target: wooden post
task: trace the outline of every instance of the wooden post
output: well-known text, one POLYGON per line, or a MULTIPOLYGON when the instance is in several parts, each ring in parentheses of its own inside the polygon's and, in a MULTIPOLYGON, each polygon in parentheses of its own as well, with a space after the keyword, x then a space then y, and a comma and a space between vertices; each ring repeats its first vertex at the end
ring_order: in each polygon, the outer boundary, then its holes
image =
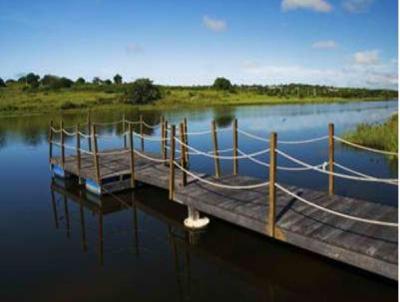
MULTIPOLYGON (((186 168, 186 149, 184 145, 182 143, 181 146, 181 165, 185 170, 186 168)), ((184 127, 185 129, 184 123, 180 123, 180 140, 183 142, 185 142, 185 134, 184 127)), ((186 172, 182 171, 182 185, 185 186, 186 186, 187 182, 187 176, 186 172)))
MULTIPOLYGON (((187 118, 184 118, 184 138, 183 142, 187 145, 188 145, 188 127, 187 118)), ((188 149, 185 145, 185 157, 186 165, 189 161, 189 156, 188 149)))
POLYGON ((329 171, 331 174, 329 174, 329 194, 332 195, 334 194, 334 176, 332 173, 334 172, 334 125, 335 124, 331 123, 329 125, 329 171))
POLYGON ((88 111, 87 120, 87 125, 88 137, 89 135, 88 140, 88 148, 91 153, 92 150, 92 141, 90 136, 91 136, 92 129, 91 114, 90 110, 88 111))
POLYGON ((52 131, 53 125, 53 121, 50 121, 49 130, 48 138, 49 148, 49 161, 50 163, 53 156, 53 129, 52 131))
POLYGON ((238 123, 237 119, 234 119, 233 124, 233 154, 234 158, 233 163, 233 174, 235 177, 238 173, 238 158, 237 160, 238 152, 238 123))
POLYGON ((77 162, 77 166, 78 176, 80 180, 81 164, 81 160, 80 143, 80 139, 79 128, 80 130, 79 124, 77 124, 76 129, 76 150, 77 162))
POLYGON ((94 151, 94 162, 96 174, 96 181, 99 186, 101 186, 101 182, 100 167, 99 163, 98 146, 96 132, 96 126, 92 124, 93 145, 94 151))
POLYGON ((276 207, 276 189, 275 185, 276 179, 276 153, 277 135, 275 132, 271 133, 270 140, 270 157, 269 180, 269 199, 268 222, 268 233, 271 237, 275 237, 275 229, 276 207))
POLYGON ((173 201, 174 196, 175 186, 175 163, 174 165, 175 157, 175 125, 171 125, 170 144, 170 151, 169 170, 170 170, 169 175, 169 199, 173 201))
POLYGON ((160 137, 161 141, 160 148, 161 148, 160 153, 161 153, 163 160, 164 158, 164 143, 165 145, 164 136, 164 118, 162 115, 160 118, 160 137))
POLYGON ((131 188, 135 188, 135 170, 134 151, 134 145, 132 124, 129 124, 129 139, 130 155, 130 159, 131 177, 131 188))
POLYGON ((65 144, 64 128, 64 124, 63 120, 61 120, 60 125, 61 132, 60 133, 61 154, 61 164, 63 169, 64 169, 65 161, 65 149, 64 142, 65 144))
POLYGON ((140 127, 141 143, 141 150, 143 153, 144 149, 144 130, 143 117, 144 116, 140 115, 140 127))
POLYGON ((126 129, 126 125, 125 114, 124 112, 122 119, 122 124, 123 140, 123 144, 125 150, 127 147, 127 141, 125 133, 126 129))
POLYGON ((217 121, 213 120, 211 125, 212 129, 212 135, 214 150, 214 157, 215 175, 218 179, 219 178, 221 174, 220 171, 220 166, 219 155, 218 146, 217 131, 216 122, 217 121))
POLYGON ((167 147, 168 131, 168 121, 164 121, 164 135, 163 133, 164 141, 164 147, 163 156, 163 160, 166 160, 167 158, 168 152, 167 147))

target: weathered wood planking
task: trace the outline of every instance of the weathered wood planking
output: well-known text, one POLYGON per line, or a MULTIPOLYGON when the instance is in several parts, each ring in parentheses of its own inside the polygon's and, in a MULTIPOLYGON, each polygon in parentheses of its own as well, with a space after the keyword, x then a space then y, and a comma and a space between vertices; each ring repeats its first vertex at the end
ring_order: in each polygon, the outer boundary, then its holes
MULTIPOLYGON (((316 253, 384 276, 393 279, 397 279, 398 259, 397 255, 398 241, 398 230, 394 228, 352 221, 348 219, 336 216, 307 205, 277 190, 276 228, 276 238, 283 241, 316 253)), ((268 188, 236 191, 218 188, 199 182, 198 181, 176 191, 176 198, 179 202, 190 205, 205 213, 266 235, 268 235, 267 227, 268 223, 268 188)), ((356 199, 338 196, 331 196, 327 193, 287 186, 289 190, 296 193, 306 199, 328 208, 360 217, 388 221, 397 222, 397 208, 391 207, 356 199)), ((253 178, 241 176, 227 176, 221 178, 207 177, 207 179, 221 183, 233 185, 243 185, 261 182, 253 178)))
MULTIPOLYGON (((286 242, 321 255, 373 272, 392 279, 398 279, 397 273, 398 261, 397 256, 398 240, 396 228, 369 224, 338 217, 305 204, 289 196, 278 189, 276 193, 276 239, 286 242)), ((174 201, 191 206, 207 214, 268 236, 268 196, 269 192, 267 187, 248 190, 233 190, 218 188, 196 181, 189 177, 187 186, 183 187, 181 183, 182 177, 181 172, 177 169, 175 173, 176 185, 174 201)), ((333 195, 326 193, 290 186, 285 186, 291 191, 321 206, 360 217, 386 221, 397 222, 397 208, 382 205, 357 199, 333 195)), ((164 189, 168 189, 169 167, 163 164, 153 162, 135 155, 135 180, 164 189)), ((102 154, 99 161, 102 181, 115 177, 130 176, 130 161, 128 152, 123 154, 102 154)), ((245 185, 259 183, 259 179, 243 176, 225 176, 218 178, 197 174, 211 181, 231 185, 245 185)), ((80 174, 82 178, 95 179, 96 174, 93 156, 82 155, 80 174)), ((78 175, 76 156, 67 156, 65 160, 64 168, 69 174, 78 175)), ((104 188, 113 185, 115 190, 127 188, 123 182, 129 183, 129 178, 119 183, 103 184, 104 188)), ((61 158, 52 158, 51 163, 55 165, 61 165, 61 158)), ((160 158, 158 154, 145 153, 150 156, 160 158)))

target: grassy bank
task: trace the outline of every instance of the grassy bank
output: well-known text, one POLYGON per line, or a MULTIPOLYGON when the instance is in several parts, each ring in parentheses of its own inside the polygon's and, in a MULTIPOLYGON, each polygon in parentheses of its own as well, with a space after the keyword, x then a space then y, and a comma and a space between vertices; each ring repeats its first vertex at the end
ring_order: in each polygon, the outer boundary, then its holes
POLYGON ((0 88, 0 115, 3 116, 44 113, 64 111, 73 111, 85 109, 99 110, 106 109, 114 109, 119 110, 136 106, 143 110, 156 108, 158 109, 188 106, 242 105, 271 104, 297 104, 343 102, 374 100, 384 100, 386 96, 366 96, 354 97, 318 96, 268 95, 257 90, 243 89, 236 89, 233 91, 223 91, 210 88, 172 87, 162 87, 162 98, 153 104, 139 105, 134 105, 123 103, 124 89, 124 85, 96 86, 90 85, 79 88, 60 89, 56 90, 28 89, 21 83, 14 83, 4 88, 0 88))
POLYGON ((373 148, 393 152, 398 152, 398 115, 396 114, 382 124, 377 125, 364 123, 359 125, 356 130, 345 134, 344 138, 352 142, 373 148))

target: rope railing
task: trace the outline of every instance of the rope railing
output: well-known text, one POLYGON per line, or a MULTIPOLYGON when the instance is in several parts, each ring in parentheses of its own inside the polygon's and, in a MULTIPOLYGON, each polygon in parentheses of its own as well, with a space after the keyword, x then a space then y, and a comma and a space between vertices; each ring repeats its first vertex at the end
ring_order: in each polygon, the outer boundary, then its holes
MULTIPOLYGON (((279 170, 288 171, 305 171, 312 170, 312 168, 306 167, 292 167, 280 166, 275 167, 279 170)), ((270 164, 249 156, 250 157, 246 158, 255 163, 265 167, 270 167, 270 164)), ((323 167, 325 163, 321 163, 323 164, 319 164, 311 167, 323 167)), ((244 152, 239 149, 238 148, 238 152, 242 154, 246 154, 244 152)))
POLYGON ((175 141, 182 145, 186 148, 190 150, 197 155, 201 155, 206 157, 213 158, 213 159, 217 158, 225 160, 242 159, 250 157, 254 157, 269 152, 269 149, 265 149, 249 154, 242 155, 238 156, 229 156, 210 154, 211 153, 201 151, 183 142, 179 139, 175 137, 175 141))
POLYGON ((352 180, 371 182, 379 182, 393 185, 397 185, 397 179, 384 179, 372 177, 360 177, 334 172, 329 171, 310 165, 309 164, 305 162, 295 158, 284 152, 276 148, 276 152, 282 156, 293 162, 297 163, 297 164, 311 169, 318 172, 329 175, 332 175, 336 177, 352 180))
POLYGON ((341 142, 342 143, 349 145, 353 147, 361 149, 372 152, 388 155, 391 155, 398 156, 398 153, 396 152, 385 151, 383 150, 373 148, 364 146, 359 144, 354 143, 339 137, 335 136, 334 135, 334 139, 341 142))
POLYGON ((64 143, 65 144, 62 144, 58 142, 52 141, 51 143, 56 146, 62 148, 60 147, 65 147, 63 148, 75 151, 79 150, 82 153, 90 155, 93 155, 94 153, 90 151, 83 149, 82 148, 78 149, 74 146, 69 145, 64 143))
POLYGON ((199 176, 192 172, 182 167, 178 162, 174 161, 174 165, 183 172, 192 177, 192 178, 209 185, 212 186, 225 189, 239 190, 254 189, 258 188, 265 187, 270 183, 266 182, 248 185, 244 185, 234 186, 220 183, 211 181, 200 176, 199 176))
POLYGON ((160 163, 165 163, 169 160, 165 159, 161 159, 150 156, 146 154, 135 149, 134 148, 134 153, 141 157, 149 160, 152 161, 160 163))
POLYGON ((322 206, 316 204, 303 198, 300 196, 292 192, 278 183, 275 183, 275 187, 276 187, 285 193, 298 200, 312 207, 316 208, 320 210, 334 215, 337 216, 355 221, 360 222, 378 225, 383 226, 394 227, 398 228, 398 223, 382 221, 378 220, 363 218, 339 212, 322 206))

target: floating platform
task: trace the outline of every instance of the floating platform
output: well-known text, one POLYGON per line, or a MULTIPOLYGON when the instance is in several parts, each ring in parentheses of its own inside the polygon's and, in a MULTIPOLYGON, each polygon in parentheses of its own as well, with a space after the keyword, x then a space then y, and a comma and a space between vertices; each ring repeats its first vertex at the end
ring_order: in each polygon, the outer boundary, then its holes
MULTIPOLYGON (((315 253, 395 280, 398 280, 398 228, 359 222, 336 216, 303 203, 277 189, 276 204, 276 229, 274 238, 315 253)), ((259 233, 268 236, 268 187, 242 190, 233 190, 218 188, 188 177, 187 186, 182 185, 182 172, 177 168, 175 174, 176 182, 174 201, 196 209, 206 214, 259 233)), ((77 170, 77 160, 75 156, 66 156, 63 169, 60 158, 55 157, 51 158, 51 165, 55 175, 81 179, 82 183, 86 184, 87 189, 98 193, 120 191, 131 187, 131 174, 129 153, 115 154, 114 150, 103 152, 100 157, 101 184, 95 182, 96 176, 93 156, 81 155, 81 171, 77 170)), ((387 206, 362 200, 335 195, 331 196, 327 193, 286 185, 285 187, 299 196, 325 208, 369 219, 398 222, 398 208, 387 206)), ((135 181, 168 190, 169 174, 169 167, 162 163, 157 163, 135 155, 135 181)), ((215 183, 231 185, 246 185, 259 183, 260 179, 244 176, 224 176, 217 178, 201 174, 196 175, 215 183)), ((160 158, 159 154, 143 153, 155 158, 160 158)))

